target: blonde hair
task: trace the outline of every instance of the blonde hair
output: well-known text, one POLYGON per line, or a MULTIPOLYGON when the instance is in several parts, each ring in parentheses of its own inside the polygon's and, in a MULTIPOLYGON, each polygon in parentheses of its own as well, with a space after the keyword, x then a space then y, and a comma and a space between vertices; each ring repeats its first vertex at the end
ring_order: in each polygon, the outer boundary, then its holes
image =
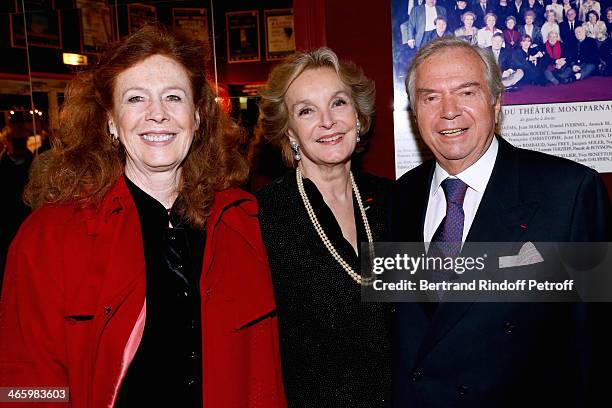
POLYGON ((285 163, 290 166, 295 166, 293 155, 287 135, 289 114, 284 99, 288 89, 298 76, 308 69, 329 68, 334 70, 338 75, 340 79, 350 90, 350 94, 359 120, 361 124, 361 133, 366 134, 370 128, 372 116, 374 112, 375 92, 374 82, 366 77, 361 69, 352 62, 340 61, 335 53, 329 48, 323 47, 311 51, 299 52, 289 57, 273 69, 262 92, 259 107, 260 112, 257 131, 271 143, 280 148, 285 163))

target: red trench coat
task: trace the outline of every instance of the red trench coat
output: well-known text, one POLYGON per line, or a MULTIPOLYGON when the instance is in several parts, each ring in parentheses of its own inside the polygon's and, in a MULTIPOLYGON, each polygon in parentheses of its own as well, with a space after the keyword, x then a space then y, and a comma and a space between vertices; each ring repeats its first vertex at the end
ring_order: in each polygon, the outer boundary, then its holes
MULTIPOLYGON (((120 178, 104 199, 98 211, 77 209, 75 205, 45 205, 33 213, 26 221, 12 244, 7 263, 4 287, 0 304, 0 387, 65 386, 70 388, 71 404, 54 406, 90 407, 108 407, 112 404, 119 379, 125 346, 144 303, 145 293, 145 262, 138 213, 124 180, 120 178)), ((217 193, 206 228, 207 233, 201 281, 204 397, 204 407, 285 407, 286 403, 282 386, 275 306, 265 247, 262 242, 257 217, 257 205, 253 196, 237 188, 217 193)))

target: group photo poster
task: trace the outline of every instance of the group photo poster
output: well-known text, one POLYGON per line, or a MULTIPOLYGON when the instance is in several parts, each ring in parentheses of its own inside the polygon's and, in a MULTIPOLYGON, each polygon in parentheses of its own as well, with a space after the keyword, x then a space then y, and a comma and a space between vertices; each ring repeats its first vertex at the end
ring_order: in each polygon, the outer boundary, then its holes
POLYGON ((256 62, 261 60, 260 47, 259 18, 259 12, 255 10, 232 12, 226 12, 227 53, 228 57, 228 63, 256 62))
POLYGON ((296 48, 295 41, 293 9, 280 9, 278 10, 265 10, 264 15, 266 39, 266 60, 280 60, 291 54, 295 53, 296 48))
POLYGON ((186 31, 191 34, 192 37, 200 41, 209 44, 209 38, 208 10, 204 8, 172 8, 172 16, 173 26, 186 31))
MULTIPOLYGON (((501 77, 506 79, 521 68, 521 51, 535 70, 528 65, 525 71, 531 74, 506 89, 502 97, 503 121, 500 130, 501 136, 516 146, 539 151, 577 161, 602 173, 612 172, 612 63, 610 59, 612 44, 610 34, 586 40, 592 48, 593 58, 597 60, 591 72, 577 70, 574 66, 580 64, 572 59, 576 38, 575 33, 561 30, 556 45, 541 39, 542 27, 530 29, 534 38, 533 43, 524 47, 520 43, 502 44, 503 54, 507 54, 501 77), (564 65, 557 71, 554 67, 544 64, 546 53, 561 46, 564 65), (554 70, 554 81, 548 80, 545 70, 554 70)), ((445 16, 445 22, 439 21, 432 31, 425 31, 425 0, 391 0, 394 101, 394 131, 396 174, 398 178, 404 173, 429 158, 431 154, 420 138, 415 125, 411 122, 404 81, 409 64, 419 48, 438 35, 456 36, 484 48, 491 48, 491 41, 477 35, 485 24, 465 13, 469 11, 476 15, 472 1, 467 3, 466 9, 459 10, 456 2, 449 0, 434 0, 436 13, 445 16)), ((507 16, 513 14, 511 9, 497 10, 495 32, 510 31, 510 38, 525 30, 521 15, 515 13, 518 24, 512 28, 507 25, 507 16)), ((562 20, 550 24, 553 32, 564 26, 562 20)), ((550 35, 553 42, 555 35, 550 35)))

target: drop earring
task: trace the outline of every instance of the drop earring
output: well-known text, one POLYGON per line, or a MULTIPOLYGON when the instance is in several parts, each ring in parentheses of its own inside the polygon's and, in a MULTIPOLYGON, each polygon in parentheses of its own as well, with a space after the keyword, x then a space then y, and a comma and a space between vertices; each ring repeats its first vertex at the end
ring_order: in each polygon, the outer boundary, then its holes
POLYGON ((356 142, 359 143, 361 141, 360 136, 361 128, 361 124, 359 120, 360 119, 357 119, 356 126, 356 142))
POLYGON ((301 155, 299 150, 299 146, 296 141, 291 141, 290 144, 290 146, 294 154, 294 158, 296 161, 300 161, 301 159, 301 155))
POLYGON ((114 125, 113 127, 109 121, 108 126, 108 131, 110 136, 111 142, 112 143, 117 143, 118 141, 118 136, 114 130, 113 132, 114 125))

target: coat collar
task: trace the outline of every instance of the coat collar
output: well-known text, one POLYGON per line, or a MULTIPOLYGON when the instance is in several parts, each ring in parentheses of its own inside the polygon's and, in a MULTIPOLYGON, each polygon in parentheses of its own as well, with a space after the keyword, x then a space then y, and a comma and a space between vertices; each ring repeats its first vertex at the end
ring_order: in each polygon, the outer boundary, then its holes
MULTIPOLYGON (((101 227, 101 223, 108 222, 110 216, 135 208, 135 204, 128 187, 123 176, 121 176, 110 189, 99 205, 87 205, 82 208, 86 216, 88 227, 88 233, 91 235, 97 235, 101 227)), ((232 206, 240 204, 240 206, 246 214, 256 216, 258 209, 255 198, 250 194, 238 188, 231 188, 218 192, 216 192, 210 214, 207 220, 206 225, 207 230, 213 230, 223 214, 225 210, 232 206)))

